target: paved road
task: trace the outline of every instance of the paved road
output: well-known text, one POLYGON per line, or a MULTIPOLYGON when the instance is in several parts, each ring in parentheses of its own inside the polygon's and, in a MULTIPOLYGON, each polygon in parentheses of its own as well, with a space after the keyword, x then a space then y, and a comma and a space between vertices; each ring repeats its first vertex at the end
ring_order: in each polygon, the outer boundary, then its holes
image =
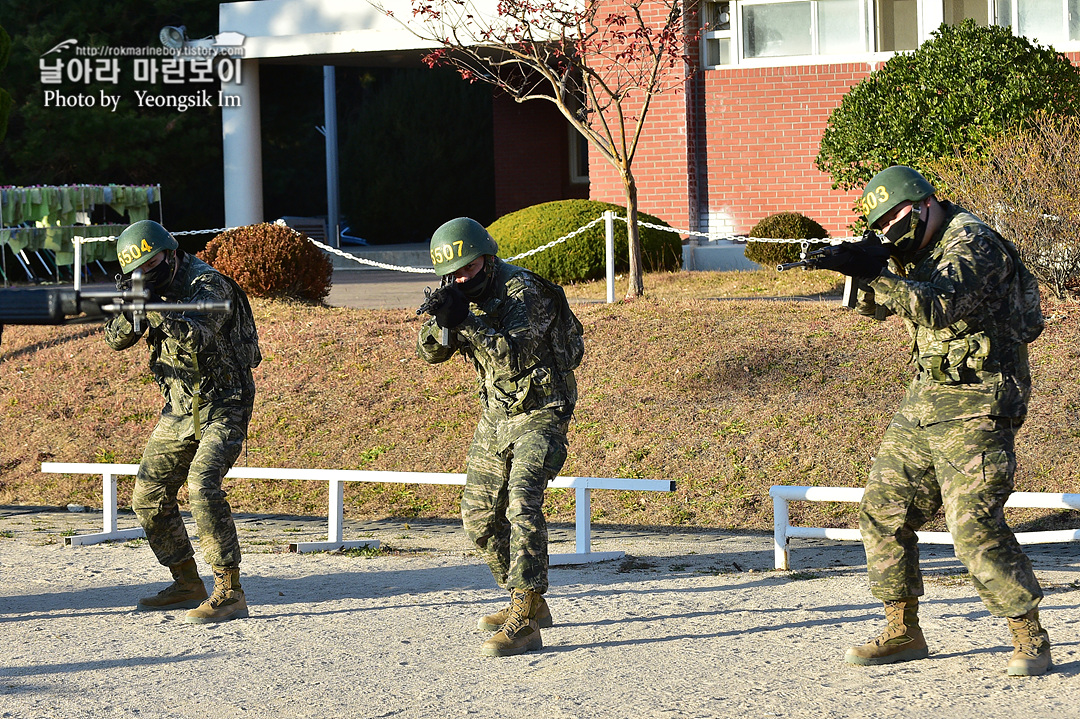
POLYGON ((325 303, 332 306, 371 309, 413 308, 422 304, 425 287, 438 287, 438 279, 432 274, 418 274, 379 269, 347 270, 335 269, 332 280, 333 284, 325 303))
MULTIPOLYGON (((1075 640, 1080 614, 1076 551, 1068 545, 1041 545, 1027 548, 1047 594, 1041 606, 1054 646, 1055 671, 1042 678, 1007 677, 1003 669, 1011 650, 1004 622, 988 615, 948 546, 926 546, 922 558, 928 587, 921 609, 931 651, 928 659, 894 666, 856 667, 840 661, 844 648, 874 635, 882 626, 881 608, 868 594, 860 544, 801 540, 794 551, 795 572, 771 571, 771 535, 662 528, 594 527, 594 548, 627 552, 619 561, 552 568, 549 598, 557 624, 543 631, 543 650, 498 660, 480 656, 476 619, 506 602, 479 557, 470 549, 458 521, 374 520, 347 522, 347 536, 379 539, 383 546, 374 553, 287 554, 288 543, 325 537, 326 519, 242 514, 236 521, 244 549, 243 578, 252 616, 222 625, 182 624, 180 611, 134 612, 133 599, 163 588, 168 576, 142 540, 65 547, 63 537, 101 528, 102 514, 0 507, 0 620, 6 642, 0 668, 0 717, 83 719, 257 719, 351 717, 518 719, 726 719, 733 717, 1000 719, 1034 716, 1074 717, 1080 696, 1080 651, 1075 640)), ((556 552, 573 537, 564 524, 553 535, 556 552)), ((133 514, 121 514, 121 527, 134 523, 133 514)))

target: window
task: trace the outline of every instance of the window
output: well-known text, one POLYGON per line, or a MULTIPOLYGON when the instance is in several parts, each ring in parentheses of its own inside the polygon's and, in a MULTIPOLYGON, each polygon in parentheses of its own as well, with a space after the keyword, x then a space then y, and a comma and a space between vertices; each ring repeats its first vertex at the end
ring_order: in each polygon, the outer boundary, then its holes
POLYGON ((572 125, 568 124, 569 136, 569 154, 570 182, 576 184, 589 184, 589 141, 572 125))
POLYGON ((877 17, 876 38, 878 51, 903 51, 916 49, 919 43, 918 32, 918 8, 916 0, 877 0, 875 6, 877 17))
POLYGON ((1039 44, 1059 46, 1065 43, 1080 41, 1080 0, 996 0, 996 25, 1011 25, 1014 33, 1039 44))
POLYGON ((702 20, 704 33, 704 62, 707 67, 732 64, 732 51, 731 26, 732 22, 730 2, 704 2, 702 8, 703 16, 702 20))
POLYGON ((743 0, 739 2, 707 2, 703 3, 704 59, 706 67, 737 64, 743 60, 830 55, 855 55, 865 53, 868 48, 865 16, 866 0, 802 0, 791 2, 771 2, 767 0, 743 0))
POLYGON ((860 59, 870 53, 911 51, 930 38, 930 33, 940 24, 956 25, 970 19, 983 28, 990 25, 1011 26, 1016 34, 1043 45, 1053 45, 1057 50, 1071 51, 1080 48, 1080 0, 705 0, 702 4, 702 57, 705 68, 739 65, 805 64, 809 62, 827 62, 833 58, 860 59))
POLYGON ((742 6, 743 58, 857 54, 867 50, 861 15, 864 3, 860 0, 812 0, 800 2, 758 3, 747 0, 742 6))
POLYGON ((944 23, 948 25, 957 25, 967 19, 973 19, 978 26, 985 27, 989 26, 990 12, 990 4, 985 0, 944 0, 943 10, 944 14, 944 23))

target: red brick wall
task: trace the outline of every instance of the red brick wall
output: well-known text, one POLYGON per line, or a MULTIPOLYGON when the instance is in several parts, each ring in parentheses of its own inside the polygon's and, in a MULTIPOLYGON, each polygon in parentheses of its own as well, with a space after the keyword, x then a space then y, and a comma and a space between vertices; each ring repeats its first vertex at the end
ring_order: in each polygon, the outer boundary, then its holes
MULTIPOLYGON (((698 229, 695 195, 703 209, 728 216, 735 232, 745 232, 764 216, 781 211, 799 211, 819 221, 833 234, 844 231, 852 201, 847 193, 832 191, 830 178, 812 165, 828 114, 850 87, 868 73, 867 65, 839 65, 705 71, 692 78, 680 94, 660 97, 647 117, 646 134, 633 167, 638 184, 640 208, 684 229, 698 229), (688 153, 688 126, 697 156, 688 153), (700 176, 695 177, 695 167, 701 167, 700 176)), ((591 164, 591 198, 623 204, 621 186, 614 170, 593 160, 591 164)))
POLYGON ((588 198, 588 185, 570 183, 570 177, 567 121, 552 104, 544 100, 531 100, 519 104, 505 94, 497 93, 493 98, 493 130, 495 165, 495 208, 497 217, 533 205, 554 200, 588 198))
POLYGON ((705 71, 705 104, 708 181, 707 207, 730 216, 736 232, 746 232, 763 217, 781 211, 798 211, 818 221, 835 237, 846 233, 846 225, 855 219, 851 209, 858 193, 832 190, 830 176, 816 169, 813 163, 829 113, 839 105, 844 94, 871 71, 867 64, 833 65, 705 71))
MULTIPOLYGON (((700 93, 692 80, 685 93, 663 98, 650 112, 641 151, 633 166, 638 184, 641 209, 665 219, 674 226, 697 229, 693 197, 698 196, 703 209, 728 216, 735 232, 746 232, 761 218, 779 211, 798 211, 818 221, 834 236, 843 236, 856 217, 851 209, 859 193, 832 190, 830 178, 812 164, 830 111, 839 105, 844 93, 871 72, 869 64, 852 64, 716 70, 698 73, 700 93), (694 166, 702 168, 700 176, 694 177, 694 166)), ((591 198, 623 204, 621 184, 615 170, 593 157, 591 161, 591 198)), ((1067 53, 1074 63, 1080 64, 1080 53, 1067 53)))
MULTIPOLYGON (((696 229, 696 173, 693 165, 695 138, 693 127, 694 114, 687 111, 695 95, 695 86, 681 81, 685 69, 680 66, 668 72, 665 91, 655 96, 646 115, 645 128, 631 166, 636 183, 640 210, 658 217, 680 229, 696 229)), ((618 170, 595 151, 590 153, 590 198, 626 206, 625 191, 618 170)), ((663 3, 646 1, 640 8, 647 19, 651 18, 655 30, 662 26, 666 10, 663 3)), ((635 105, 632 99, 624 104, 628 140, 632 137, 640 105, 635 105)), ((609 0, 610 11, 624 14, 627 10, 624 0, 609 0)), ((692 61, 697 62, 697 41, 686 47, 692 61)), ((615 116, 609 113, 608 119, 614 130, 618 127, 615 116)), ((609 10, 603 9, 599 14, 602 18, 609 10)), ((696 20, 690 23, 696 31, 696 20)))

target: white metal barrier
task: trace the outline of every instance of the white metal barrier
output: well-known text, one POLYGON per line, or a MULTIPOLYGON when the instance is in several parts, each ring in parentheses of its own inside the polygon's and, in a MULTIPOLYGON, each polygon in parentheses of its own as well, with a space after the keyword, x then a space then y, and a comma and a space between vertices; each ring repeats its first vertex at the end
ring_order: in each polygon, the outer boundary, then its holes
MULTIPOLYGON (((861 541, 861 532, 857 529, 800 527, 790 525, 788 502, 793 501, 836 502, 860 502, 864 492, 863 488, 845 487, 816 487, 775 485, 770 488, 769 493, 773 498, 774 518, 774 565, 776 569, 789 570, 788 546, 791 538, 805 538, 850 541, 861 541)), ((1080 509, 1080 494, 1067 494, 1024 492, 1014 492, 1006 502, 1005 507, 1027 508, 1080 509)), ((1074 541, 1080 539, 1080 529, 1015 533, 1019 544, 1041 544, 1074 541)), ((953 544, 952 537, 948 532, 917 532, 918 541, 927 544, 953 544)))
MULTIPOLYGON (((303 480, 329 481, 328 540, 320 542, 302 542, 290 545, 290 551, 303 552, 370 546, 378 547, 379 542, 372 540, 343 540, 343 496, 345 482, 374 482, 426 484, 465 485, 465 474, 347 470, 235 467, 225 476, 238 479, 303 480)), ((606 489, 630 491, 674 491, 676 482, 669 480, 578 477, 557 477, 548 486, 552 488, 573 488, 575 492, 575 553, 549 555, 550 565, 571 564, 615 559, 624 556, 623 551, 591 552, 591 490, 606 489)), ((66 545, 78 545, 145 536, 141 528, 117 529, 116 477, 137 474, 138 464, 76 463, 51 463, 42 463, 41 470, 47 473, 88 474, 101 475, 103 480, 102 506, 103 510, 103 532, 66 537, 66 545)))

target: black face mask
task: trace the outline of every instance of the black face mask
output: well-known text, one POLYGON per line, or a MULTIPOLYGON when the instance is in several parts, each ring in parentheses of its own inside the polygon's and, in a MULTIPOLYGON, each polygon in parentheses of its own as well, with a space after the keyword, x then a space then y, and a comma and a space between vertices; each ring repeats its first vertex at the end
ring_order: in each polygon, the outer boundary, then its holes
POLYGON ((159 295, 164 293, 171 284, 175 267, 175 258, 171 253, 167 253, 164 260, 151 270, 144 272, 144 282, 146 287, 150 289, 153 294, 159 295))
POLYGON ((490 275, 488 263, 485 259, 484 267, 473 277, 459 284, 458 287, 467 297, 473 300, 480 299, 485 293, 490 275))
POLYGON ((922 242, 925 226, 920 222, 922 207, 913 206, 907 222, 902 221, 896 223, 885 233, 885 237, 894 245, 893 255, 902 261, 910 260, 914 256, 922 242))

